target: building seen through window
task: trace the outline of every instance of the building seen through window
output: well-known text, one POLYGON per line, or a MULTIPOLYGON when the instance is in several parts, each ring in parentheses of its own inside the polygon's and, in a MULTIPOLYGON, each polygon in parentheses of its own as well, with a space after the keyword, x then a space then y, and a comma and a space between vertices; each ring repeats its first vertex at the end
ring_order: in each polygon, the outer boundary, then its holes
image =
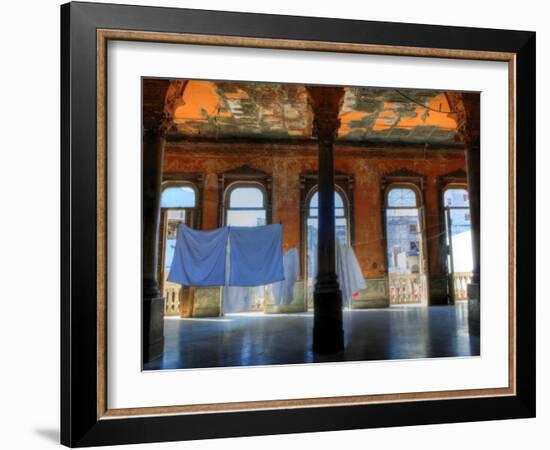
POLYGON ((421 303, 427 301, 427 283, 425 273, 426 268, 424 251, 422 242, 423 236, 423 224, 418 193, 412 187, 396 186, 387 191, 386 208, 386 243, 390 304, 421 303))
POLYGON ((447 251, 447 268, 450 278, 451 294, 454 301, 467 299, 467 285, 471 279, 471 273, 473 269, 473 254, 471 234, 471 223, 468 193, 465 188, 451 187, 444 191, 443 201, 444 205, 445 221, 445 240, 447 251))
POLYGON ((196 205, 196 194, 194 189, 188 186, 174 186, 165 188, 162 192, 161 201, 161 207, 165 215, 165 246, 164 269, 167 275, 168 274, 173 257, 177 236, 177 229, 180 223, 186 223, 186 216, 188 216, 188 208, 194 208, 196 205))
POLYGON ((388 272, 396 274, 405 274, 418 273, 420 266, 420 227, 416 192, 410 188, 393 188, 388 192, 387 203, 387 214, 386 221, 387 232, 388 272))
POLYGON ((193 213, 196 207, 196 192, 194 188, 189 185, 167 186, 162 190, 161 201, 161 227, 160 231, 161 241, 161 246, 159 250, 159 264, 161 264, 160 277, 165 303, 164 307, 166 315, 175 314, 179 311, 179 300, 181 288, 178 284, 171 283, 166 280, 170 272, 172 262, 174 255, 178 233, 179 224, 185 224, 192 227, 193 213))

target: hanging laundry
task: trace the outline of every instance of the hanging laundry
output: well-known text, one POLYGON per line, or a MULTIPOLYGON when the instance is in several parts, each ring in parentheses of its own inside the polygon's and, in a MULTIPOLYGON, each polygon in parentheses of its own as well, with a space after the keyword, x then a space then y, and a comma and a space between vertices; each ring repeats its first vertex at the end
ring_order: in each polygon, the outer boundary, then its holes
POLYGON ((287 305, 291 304, 293 300, 294 288, 298 275, 299 269, 299 254, 297 248, 293 248, 288 250, 283 257, 284 280, 280 282, 274 283, 271 287, 275 304, 278 305, 282 304, 287 305))
POLYGON ((251 310, 253 303, 254 296, 253 288, 246 287, 226 286, 223 289, 223 313, 233 313, 246 312, 251 310))
POLYGON ((229 231, 227 227, 209 231, 194 230, 181 223, 178 229, 177 241, 168 281, 189 286, 221 286, 225 285, 226 254, 229 231))
POLYGON ((352 247, 341 243, 338 241, 337 245, 336 264, 336 270, 340 287, 342 294, 342 302, 344 307, 350 307, 352 296, 359 291, 366 288, 366 284, 360 267, 352 247))
POLYGON ((300 263, 298 257, 298 249, 292 248, 287 251, 283 257, 283 267, 285 275, 285 279, 271 285, 271 291, 273 295, 273 299, 276 305, 290 305, 294 299, 294 286, 298 278, 298 274, 300 267, 300 263))
POLYGON ((284 275, 282 251, 282 226, 278 224, 264 226, 252 227, 230 227, 229 235, 230 249, 229 286, 259 286, 273 283, 284 280, 284 275))
POLYGON ((252 294, 253 294, 252 288, 246 287, 229 286, 230 260, 230 254, 231 250, 228 245, 226 256, 226 262, 225 285, 222 291, 222 309, 224 314, 246 312, 251 310, 253 302, 252 294))
POLYGON ((292 303, 294 295, 294 288, 299 272, 299 254, 298 249, 294 248, 286 252, 283 259, 283 265, 285 277, 283 284, 283 304, 288 304, 292 303))

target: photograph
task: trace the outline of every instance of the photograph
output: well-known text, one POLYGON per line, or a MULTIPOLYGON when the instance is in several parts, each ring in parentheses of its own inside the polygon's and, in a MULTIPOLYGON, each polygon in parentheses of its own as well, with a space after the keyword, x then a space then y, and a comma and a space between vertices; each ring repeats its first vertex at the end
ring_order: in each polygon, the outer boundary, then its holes
POLYGON ((480 357, 479 283, 480 159, 480 93, 419 88, 317 85, 224 80, 143 78, 141 88, 143 128, 142 159, 142 267, 144 306, 150 313, 143 329, 143 369, 147 371, 185 369, 438 358, 480 357))
POLYGON ((550 101, 550 34, 544 2, 494 3, 466 0, 445 9, 440 1, 346 2, 223 0, 34 0, 4 3, 2 26, 2 200, 1 240, 3 295, 1 449, 99 448, 213 450, 351 450, 360 449, 455 450, 544 448, 550 426, 550 326, 545 276, 550 267, 550 189, 545 173, 550 165, 550 132, 545 132, 550 101))
POLYGON ((437 20, 435 24, 299 15, 72 2, 61 7, 61 359, 61 443, 72 447, 319 432, 526 418, 535 416, 535 193, 534 189, 535 33, 502 27, 462 26, 437 20))

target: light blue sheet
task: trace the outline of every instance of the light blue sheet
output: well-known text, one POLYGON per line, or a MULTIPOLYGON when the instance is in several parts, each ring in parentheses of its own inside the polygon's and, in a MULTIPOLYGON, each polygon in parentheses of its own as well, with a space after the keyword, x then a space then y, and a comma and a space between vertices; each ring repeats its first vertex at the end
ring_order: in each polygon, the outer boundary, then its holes
POLYGON ((194 230, 181 223, 178 229, 177 241, 168 281, 189 286, 223 286, 225 282, 226 254, 229 229, 225 227, 210 231, 204 231, 194 230))
POLYGON ((239 287, 225 286, 223 289, 223 313, 231 313, 248 312, 252 308, 253 302, 253 288, 245 287, 239 287))
POLYGON ((264 226, 252 227, 230 227, 229 235, 230 249, 229 286, 261 286, 284 280, 284 275, 282 251, 282 226, 278 224, 264 226))
POLYGON ((298 251, 296 248, 292 248, 285 253, 283 257, 283 263, 285 280, 273 284, 271 287, 275 305, 290 305, 293 301, 294 286, 298 277, 299 267, 299 262, 298 251))

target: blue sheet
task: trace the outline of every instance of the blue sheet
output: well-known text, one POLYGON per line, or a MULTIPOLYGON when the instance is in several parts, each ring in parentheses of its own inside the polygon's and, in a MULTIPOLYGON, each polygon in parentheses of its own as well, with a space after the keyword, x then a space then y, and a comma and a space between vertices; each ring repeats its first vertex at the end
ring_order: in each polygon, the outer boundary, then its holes
POLYGON ((225 282, 226 254, 229 229, 225 227, 210 231, 204 231, 194 230, 181 223, 178 229, 177 241, 168 281, 189 286, 223 286, 225 282))
POLYGON ((259 286, 274 283, 284 279, 282 248, 282 226, 278 224, 264 226, 252 227, 230 227, 229 235, 230 249, 229 286, 259 286))

